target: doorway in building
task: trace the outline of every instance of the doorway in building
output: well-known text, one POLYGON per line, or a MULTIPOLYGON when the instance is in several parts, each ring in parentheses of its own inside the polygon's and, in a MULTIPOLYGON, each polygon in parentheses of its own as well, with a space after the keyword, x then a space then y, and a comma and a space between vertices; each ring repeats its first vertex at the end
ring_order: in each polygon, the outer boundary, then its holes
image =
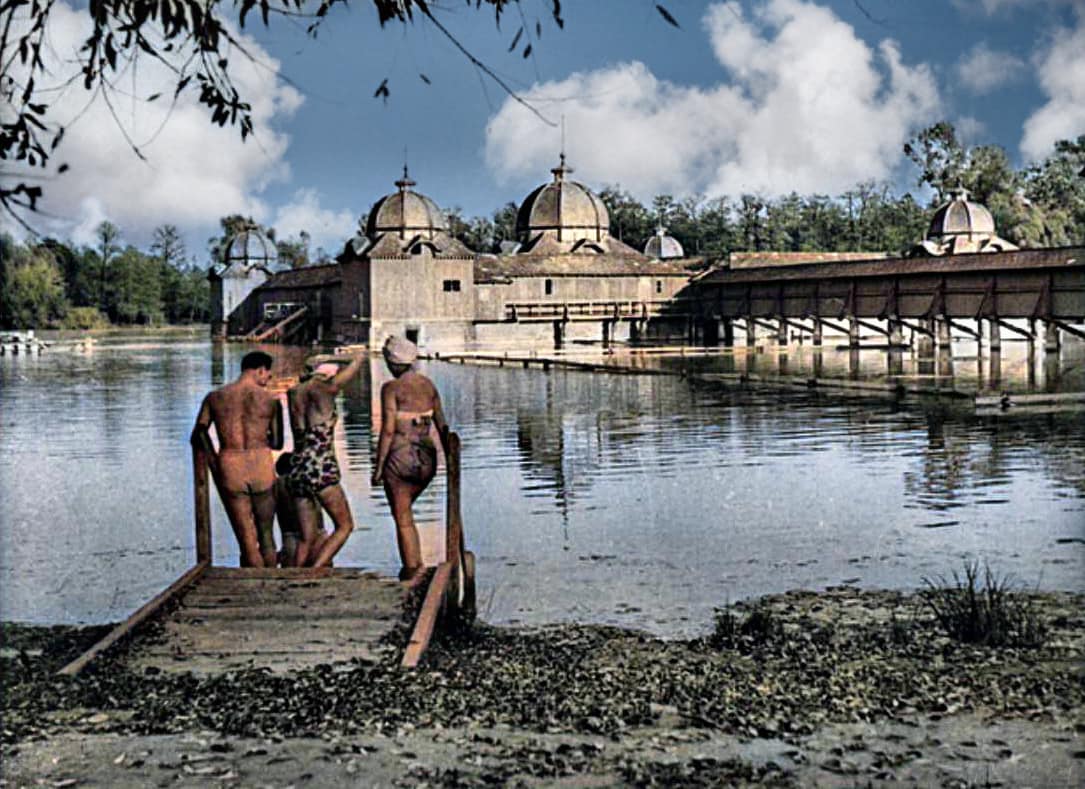
POLYGON ((420 331, 418 327, 409 327, 405 329, 405 336, 407 340, 418 346, 420 331))

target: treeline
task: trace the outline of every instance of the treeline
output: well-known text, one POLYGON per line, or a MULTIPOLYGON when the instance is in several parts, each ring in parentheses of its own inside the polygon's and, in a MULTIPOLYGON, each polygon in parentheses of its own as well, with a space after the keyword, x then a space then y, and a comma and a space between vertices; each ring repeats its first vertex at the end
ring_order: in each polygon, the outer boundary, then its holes
POLYGON ((209 287, 206 270, 187 260, 184 243, 176 226, 163 225, 156 229, 148 253, 122 243, 119 229, 108 221, 98 224, 95 244, 79 247, 52 239, 31 243, 17 243, 9 235, 0 236, 0 329, 50 328, 95 329, 114 324, 155 324, 205 322, 209 319, 209 287))
MULTIPOLYGON (((889 185, 867 182, 838 196, 793 194, 772 198, 750 194, 735 199, 658 196, 647 206, 619 187, 609 187, 598 193, 610 212, 611 234, 640 250, 660 223, 681 243, 687 255, 719 258, 733 251, 863 251, 905 253, 925 237, 933 211, 961 186, 992 212, 999 235, 1023 247, 1048 247, 1085 243, 1085 136, 1057 143, 1051 155, 1040 164, 1015 170, 1003 148, 991 145, 969 147, 961 144, 951 123, 938 123, 920 132, 905 144, 903 152, 916 168, 916 185, 925 197, 921 203, 910 193, 894 195, 889 185)), ((516 204, 509 203, 489 217, 464 218, 457 209, 451 213, 453 233, 473 250, 498 252, 501 242, 515 240, 516 204)))
MULTIPOLYGON (((925 237, 933 210, 961 186, 993 213, 999 235, 1025 248, 1085 244, 1085 136, 1057 143, 1050 157, 1035 165, 1015 170, 1002 147, 961 145, 951 124, 941 122, 921 131, 906 143, 903 152, 915 166, 923 203, 908 193, 896 196, 886 184, 863 183, 839 196, 793 194, 771 198, 755 195, 709 199, 658 195, 649 207, 618 187, 607 187, 598 194, 610 210, 611 234, 640 250, 660 223, 683 245, 686 255, 717 259, 733 251, 860 251, 905 253, 925 237)), ((108 221, 97 226, 95 244, 79 247, 53 240, 24 244, 0 236, 0 328, 68 327, 89 328, 111 324, 201 323, 209 318, 209 287, 205 269, 189 260, 177 227, 166 224, 156 229, 148 252, 121 243, 120 230, 108 221)), ((221 262, 230 240, 247 227, 261 230, 273 245, 278 269, 331 262, 323 248, 310 253, 310 236, 302 231, 296 239, 281 239, 246 216, 232 215, 220 219, 220 234, 208 240, 209 259, 221 262)), ((510 202, 490 216, 465 219, 457 208, 449 212, 453 234, 475 251, 500 251, 502 242, 514 241, 518 206, 510 202)))

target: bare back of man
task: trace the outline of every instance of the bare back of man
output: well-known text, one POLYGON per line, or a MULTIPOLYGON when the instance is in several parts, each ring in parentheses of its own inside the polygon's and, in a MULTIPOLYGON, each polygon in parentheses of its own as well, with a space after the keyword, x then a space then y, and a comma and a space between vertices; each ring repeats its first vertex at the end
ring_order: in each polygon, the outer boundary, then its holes
POLYGON ((282 410, 278 399, 265 389, 270 376, 271 356, 255 351, 243 358, 241 375, 238 380, 208 394, 203 401, 192 435, 192 441, 206 451, 216 484, 240 548, 242 566, 275 566, 274 544, 262 554, 259 533, 269 534, 273 528, 275 508, 273 489, 275 475, 272 448, 282 447, 282 410), (216 453, 207 432, 214 425, 220 446, 216 453))
POLYGON ((294 440, 294 461, 285 482, 294 497, 303 537, 298 546, 297 561, 299 565, 321 567, 329 564, 353 530, 354 524, 348 501, 340 484, 341 476, 333 444, 334 430, 337 419, 335 400, 338 393, 360 369, 364 358, 360 354, 341 368, 333 363, 322 364, 308 377, 288 392, 290 419, 294 440), (324 540, 318 506, 326 511, 333 521, 334 531, 324 540))

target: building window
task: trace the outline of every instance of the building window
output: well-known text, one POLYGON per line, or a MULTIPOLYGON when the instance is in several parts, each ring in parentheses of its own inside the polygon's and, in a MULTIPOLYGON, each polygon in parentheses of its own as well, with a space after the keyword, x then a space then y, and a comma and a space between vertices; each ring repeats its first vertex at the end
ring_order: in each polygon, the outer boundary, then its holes
POLYGON ((658 294, 662 293, 662 281, 657 279, 656 284, 656 293, 658 294))
POLYGON ((544 294, 550 296, 553 292, 553 283, 552 279, 544 279, 544 294))
POLYGON ((460 292, 461 288, 461 282, 457 279, 447 279, 443 281, 443 292, 460 292))

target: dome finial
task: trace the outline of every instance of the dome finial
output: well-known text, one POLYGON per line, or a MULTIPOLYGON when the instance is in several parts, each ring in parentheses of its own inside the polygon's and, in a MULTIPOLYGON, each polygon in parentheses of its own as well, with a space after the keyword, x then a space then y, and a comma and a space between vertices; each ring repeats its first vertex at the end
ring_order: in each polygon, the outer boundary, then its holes
POLYGON ((969 191, 959 182, 958 182, 957 186, 949 191, 949 193, 952 199, 958 201, 967 201, 971 195, 969 191))

